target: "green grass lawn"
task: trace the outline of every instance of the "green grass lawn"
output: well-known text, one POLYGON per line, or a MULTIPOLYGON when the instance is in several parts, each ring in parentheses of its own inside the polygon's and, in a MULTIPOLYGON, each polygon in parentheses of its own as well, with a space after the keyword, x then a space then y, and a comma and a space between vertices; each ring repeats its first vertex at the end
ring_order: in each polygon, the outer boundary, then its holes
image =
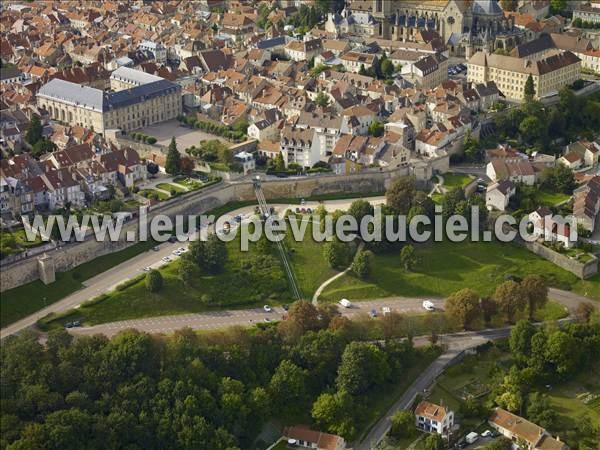
POLYGON ((450 190, 457 188, 464 188, 476 178, 471 175, 466 174, 454 173, 446 173, 442 175, 444 180, 443 186, 450 190))
POLYGON ((312 238, 312 225, 309 223, 306 234, 311 237, 301 242, 297 242, 293 239, 292 232, 288 226, 285 242, 287 247, 290 251, 291 257, 291 262, 302 293, 305 298, 310 299, 316 290, 324 281, 338 273, 329 266, 323 255, 323 247, 324 243, 315 242, 312 238))
POLYGON ((180 186, 170 183, 158 183, 156 187, 165 191, 170 192, 172 189, 176 192, 180 193, 189 192, 184 188, 180 186))
POLYGON ((469 287, 484 295, 492 294, 496 286, 504 281, 507 275, 523 277, 529 274, 540 274, 545 276, 553 287, 572 288, 579 293, 587 292, 589 297, 600 300, 600 277, 585 281, 524 249, 510 243, 492 242, 469 242, 455 243, 444 241, 415 246, 419 262, 413 272, 407 272, 401 267, 399 253, 376 255, 371 278, 365 282, 350 275, 344 275, 328 286, 320 298, 324 301, 337 301, 342 297, 356 300, 394 296, 421 296, 443 297, 462 288, 469 287))
POLYGON ((591 421, 595 426, 600 427, 600 397, 592 401, 592 395, 600 396, 600 382, 600 378, 596 376, 600 368, 600 362, 595 368, 586 373, 581 373, 573 380, 553 386, 552 389, 546 391, 552 405, 559 415, 558 428, 562 430, 566 430, 574 428, 578 421, 585 416, 589 417, 591 421))
POLYGON ((159 201, 164 201, 169 199, 170 195, 164 192, 158 190, 152 189, 144 189, 139 191, 139 195, 140 195, 147 198, 149 194, 153 193, 157 195, 159 201))
POLYGON ((538 199, 539 203, 544 205, 551 206, 555 206, 569 200, 571 196, 566 194, 560 193, 554 193, 542 190, 539 190, 537 194, 538 194, 538 199))
POLYGON ((47 286, 38 280, 10 290, 3 292, 0 299, 0 325, 3 327, 69 295, 82 287, 82 282, 111 268, 151 248, 156 244, 152 240, 135 244, 121 251, 102 256, 81 265, 69 271, 56 274, 56 281, 52 284, 47 286))
POLYGON ((431 196, 431 198, 435 204, 442 205, 443 201, 444 195, 440 193, 432 193, 431 196))
POLYGON ((173 182, 186 187, 190 190, 196 190, 202 187, 203 183, 201 181, 193 179, 193 178, 182 176, 174 178, 173 182))

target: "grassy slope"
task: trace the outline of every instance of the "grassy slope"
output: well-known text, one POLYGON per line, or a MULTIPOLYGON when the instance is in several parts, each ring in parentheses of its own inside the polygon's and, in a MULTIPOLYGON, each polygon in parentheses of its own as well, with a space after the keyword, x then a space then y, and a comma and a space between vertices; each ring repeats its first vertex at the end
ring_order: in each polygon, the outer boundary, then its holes
POLYGON ((340 298, 362 299, 395 296, 424 296, 443 297, 464 287, 469 287, 484 295, 490 295, 496 286, 504 281, 506 275, 524 276, 533 273, 541 274, 547 277, 553 286, 565 288, 571 287, 578 293, 587 293, 590 298, 600 299, 600 276, 584 282, 568 272, 522 248, 510 244, 498 242, 473 242, 453 243, 446 241, 417 246, 418 264, 414 272, 406 272, 400 265, 399 252, 394 254, 377 255, 374 264, 373 275, 369 281, 363 281, 346 274, 329 285, 321 297, 323 300, 336 301, 340 298))
MULTIPOLYGON (((241 252, 239 235, 228 244, 229 263, 223 273, 215 276, 197 275, 191 286, 185 287, 178 276, 178 262, 176 261, 160 269, 165 282, 164 286, 158 294, 148 294, 143 279, 125 289, 112 292, 106 300, 90 305, 83 305, 68 319, 81 318, 87 323, 94 324, 144 317, 206 311, 227 308, 239 308, 259 307, 266 303, 277 304, 292 301, 289 290, 275 292, 268 284, 259 285, 246 281, 243 263, 254 255, 252 243, 249 252, 241 252), (212 301, 209 305, 201 299, 203 295, 209 295, 212 301)), ((303 243, 297 243, 288 238, 288 248, 293 248, 291 258, 301 290, 308 299, 317 287, 335 272, 328 267, 322 255, 321 244, 310 240, 303 243)), ((283 278, 283 273, 278 266, 278 274, 283 278)), ((57 322, 65 322, 64 317, 57 322)), ((278 257, 274 250, 273 256, 278 257)), ((284 278, 286 286, 288 280, 284 278)))
POLYGON ((82 282, 111 268, 149 249, 154 245, 153 241, 138 243, 118 252, 105 255, 83 264, 69 271, 56 274, 56 282, 48 287, 38 280, 2 293, 0 297, 0 323, 3 327, 69 295, 82 287, 82 282))

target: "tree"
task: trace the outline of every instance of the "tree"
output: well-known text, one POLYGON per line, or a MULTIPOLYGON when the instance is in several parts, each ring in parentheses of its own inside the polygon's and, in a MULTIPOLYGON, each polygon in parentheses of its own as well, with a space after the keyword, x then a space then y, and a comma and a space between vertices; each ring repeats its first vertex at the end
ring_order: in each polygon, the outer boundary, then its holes
POLYGON ((392 61, 387 58, 385 58, 381 63, 381 72, 383 77, 387 79, 391 79, 393 75, 395 70, 392 61))
POLYGON ((368 75, 368 74, 365 68, 364 64, 361 64, 360 68, 359 69, 359 75, 363 75, 364 76, 368 75))
POLYGON ((564 379, 575 372, 579 366, 581 358, 581 345, 577 338, 561 330, 556 330, 549 335, 547 340, 545 356, 547 361, 552 364, 558 376, 564 379))
POLYGON ((412 271, 418 262, 418 258, 415 250, 412 245, 406 245, 402 247, 400 254, 400 261, 403 268, 407 271, 412 271))
POLYGON ((391 436, 397 439, 413 436, 415 433, 415 417, 413 413, 409 411, 404 411, 402 410, 395 413, 390 419, 391 424, 390 433, 391 436))
POLYGON ((196 265, 193 260, 189 255, 191 254, 186 252, 180 260, 179 269, 179 275, 185 286, 190 286, 192 281, 194 278, 196 269, 196 265))
POLYGON ((464 288, 450 295, 445 301, 444 307, 446 311, 454 320, 460 324, 462 328, 467 329, 480 312, 479 303, 479 294, 472 290, 467 288, 464 288))
POLYGON ((386 204, 398 215, 407 215, 412 205, 416 190, 415 185, 415 180, 411 177, 405 176, 399 178, 393 182, 386 192, 386 204))
POLYGON ((152 293, 156 293, 162 288, 163 284, 163 278, 161 274, 158 270, 152 270, 147 273, 145 280, 145 284, 148 291, 152 293))
POLYGON ((152 162, 148 162, 146 167, 149 174, 152 175, 156 175, 159 171, 159 166, 156 164, 152 162))
POLYGON ((374 214, 374 209, 372 205, 368 201, 360 199, 361 200, 356 200, 352 202, 347 212, 349 216, 350 215, 354 217, 357 221, 359 225, 361 221, 365 216, 374 214))
POLYGON ((180 172, 186 175, 190 175, 193 171, 195 167, 195 164, 191 157, 183 156, 185 157, 180 158, 180 172))
POLYGON ((369 135, 376 137, 382 136, 384 132, 384 126, 381 122, 374 120, 369 126, 369 135))
POLYGON ((320 395, 313 404, 311 414, 316 423, 330 433, 339 434, 347 439, 351 439, 355 432, 352 418, 354 411, 354 403, 352 397, 346 391, 339 391, 334 394, 325 393, 320 395))
POLYGON ((534 99, 535 95, 535 90, 534 81, 531 74, 529 74, 524 87, 524 100, 526 103, 530 102, 534 99))
POLYGON ((329 96, 321 90, 317 95, 316 99, 315 101, 318 106, 322 108, 326 108, 329 104, 329 96))
POLYGON ((57 150, 57 146, 50 140, 46 138, 42 138, 36 142, 32 147, 31 153, 34 157, 38 158, 43 154, 52 152, 57 150))
POLYGON ((309 330, 314 330, 319 327, 318 312, 314 305, 310 302, 305 300, 298 300, 291 305, 288 312, 288 321, 299 326, 303 333, 309 330))
POLYGON ((566 9, 567 5, 567 0, 551 0, 550 5, 551 3, 551 8, 554 13, 558 13, 562 12, 566 9))
POLYGON ((374 386, 381 385, 387 377, 390 369, 383 353, 379 348, 370 343, 354 341, 347 345, 342 355, 342 359, 338 369, 338 375, 336 380, 337 390, 344 390, 353 395, 361 394, 367 391, 370 387, 374 386))
POLYGON ((274 159, 273 161, 274 163, 274 170, 278 172, 284 171, 285 169, 285 164, 282 153, 278 153, 274 159))
POLYGON ((579 304, 576 311, 575 315, 578 320, 583 323, 589 322, 591 317, 595 310, 595 306, 590 303, 585 302, 579 304))
POLYGON ((468 131, 465 137, 463 148, 464 153, 466 158, 470 161, 475 162, 481 160, 481 154, 478 142, 472 138, 470 131, 468 131))
POLYGON ((424 441, 424 450, 444 450, 446 446, 444 440, 440 435, 436 433, 432 433, 427 436, 424 441))
POLYGON ((529 316, 530 320, 532 320, 536 310, 544 306, 548 299, 548 288, 546 280, 542 276, 533 274, 535 275, 529 275, 524 278, 520 284, 527 299, 529 316))
POLYGON ((285 417, 289 416, 296 412, 300 406, 305 404, 307 400, 307 373, 299 367, 289 360, 283 360, 276 369, 269 383, 269 395, 272 400, 272 405, 274 410, 285 417))
POLYGON ((199 268, 206 273, 218 273, 223 270, 228 258, 227 249, 225 243, 219 239, 216 234, 210 234, 206 240, 197 240, 192 242, 189 248, 189 250, 192 260, 195 261, 199 268))
POLYGON ((42 135, 43 127, 40 118, 37 114, 33 114, 27 131, 25 136, 25 140, 32 146, 42 139, 42 135))
POLYGON ((510 280, 499 285, 494 292, 494 298, 498 305, 500 310, 505 316, 507 322, 512 323, 514 320, 516 313, 525 309, 527 302, 527 298, 523 290, 519 284, 510 280))
POLYGON ((511 331, 509 341, 509 345, 512 353, 516 359, 525 363, 531 354, 531 342, 532 338, 537 332, 537 328, 527 320, 520 320, 511 331))
POLYGON ((351 269, 353 273, 357 276, 362 279, 366 279, 370 275, 372 268, 372 252, 368 251, 358 251, 351 265, 351 269))
POLYGON ((180 156, 175 138, 176 137, 172 137, 172 139, 169 145, 165 165, 165 170, 168 174, 173 175, 180 173, 180 156))
POLYGON ((554 428, 557 416, 556 412, 550 403, 547 395, 538 392, 534 392, 529 395, 527 410, 527 419, 547 429, 551 429, 554 428))
POLYGON ((330 267, 336 269, 345 269, 350 263, 352 259, 352 250, 348 244, 340 241, 335 237, 331 242, 326 243, 323 248, 324 256, 330 267))

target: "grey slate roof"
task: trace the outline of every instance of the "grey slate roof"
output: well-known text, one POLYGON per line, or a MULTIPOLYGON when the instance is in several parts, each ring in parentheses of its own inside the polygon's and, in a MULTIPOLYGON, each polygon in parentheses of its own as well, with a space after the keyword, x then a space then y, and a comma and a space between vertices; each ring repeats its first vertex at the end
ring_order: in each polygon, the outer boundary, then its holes
POLYGON ((50 81, 41 87, 37 95, 39 97, 43 97, 51 99, 57 99, 67 103, 101 112, 104 111, 103 106, 103 92, 104 91, 55 78, 50 81))
POLYGON ((181 91, 181 87, 177 84, 165 79, 161 79, 153 82, 134 87, 130 89, 114 92, 104 92, 101 90, 69 82, 56 78, 41 87, 37 95, 41 97, 52 99, 57 99, 64 102, 101 112, 105 112, 110 110, 124 107, 160 96, 172 93, 177 91, 181 91))

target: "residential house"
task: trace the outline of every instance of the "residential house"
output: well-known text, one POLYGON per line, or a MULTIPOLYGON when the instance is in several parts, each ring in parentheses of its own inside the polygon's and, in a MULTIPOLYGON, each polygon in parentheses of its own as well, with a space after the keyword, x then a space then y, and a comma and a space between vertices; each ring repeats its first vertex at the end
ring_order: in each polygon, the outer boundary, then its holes
POLYGON ((305 167, 312 167, 315 163, 319 162, 321 157, 320 146, 315 138, 315 130, 310 128, 300 128, 293 126, 287 126, 282 129, 280 143, 280 147, 286 167, 291 163, 295 163, 305 167))
POLYGON ((573 198, 573 215, 577 218, 577 223, 582 225, 587 231, 594 231, 595 227, 598 227, 600 211, 600 175, 597 175, 588 180, 587 183, 579 187, 574 191, 573 198))
POLYGON ((570 151, 561 157, 557 160, 558 163, 563 165, 572 170, 579 169, 583 164, 583 159, 578 153, 574 151, 570 151))
POLYGON ((448 58, 440 54, 428 55, 409 65, 402 67, 401 71, 402 77, 413 83, 417 87, 424 89, 432 89, 448 79, 448 58))
POLYGON ((346 441, 340 436, 335 435, 313 430, 304 425, 298 425, 284 428, 283 433, 283 438, 288 442, 301 449, 330 450, 342 450, 346 449, 346 441))
POLYGON ((41 177, 46 187, 48 199, 48 206, 50 210, 54 210, 66 207, 68 203, 75 208, 83 207, 85 200, 85 196, 80 184, 76 181, 71 173, 68 169, 59 169, 45 172, 41 177))
POLYGON ((572 230, 569 222, 567 221, 560 220, 554 217, 549 209, 545 207, 541 207, 529 214, 529 219, 533 225, 533 230, 539 237, 545 241, 555 241, 563 244, 564 248, 572 248, 576 243, 576 239, 572 240, 570 235, 572 230))
POLYGON ((594 167, 598 165, 600 156, 600 143, 593 141, 591 142, 582 140, 569 144, 566 149, 565 156, 573 153, 577 154, 581 159, 584 166, 594 167))
POLYGON ((374 62, 378 59, 377 55, 365 53, 361 53, 353 51, 349 51, 341 56, 340 59, 341 63, 348 72, 359 73, 362 67, 363 69, 368 70, 373 66, 374 62))
POLYGON ((454 412, 443 406, 426 401, 422 401, 416 406, 415 412, 416 427, 422 431, 429 433, 436 433, 442 435, 447 435, 451 430, 454 424, 454 412))
POLYGON ((291 60, 296 61, 309 61, 313 57, 319 54, 322 49, 322 43, 321 39, 314 39, 306 41, 292 40, 285 47, 285 53, 291 60))
POLYGON ((516 192, 516 186, 512 181, 506 180, 501 180, 488 186, 486 190, 486 207, 491 210, 505 211, 508 206, 510 199, 516 192))
POLYGON ((486 167, 486 174, 492 181, 509 180, 518 183, 523 183, 527 185, 533 185, 536 180, 536 174, 534 168, 529 160, 521 158, 515 158, 511 159, 494 159, 489 162, 486 167))
POLYGON ((504 436, 512 441, 515 446, 524 450, 569 450, 568 446, 557 438, 553 438, 545 429, 523 418, 501 408, 496 407, 488 421, 491 426, 504 436))

